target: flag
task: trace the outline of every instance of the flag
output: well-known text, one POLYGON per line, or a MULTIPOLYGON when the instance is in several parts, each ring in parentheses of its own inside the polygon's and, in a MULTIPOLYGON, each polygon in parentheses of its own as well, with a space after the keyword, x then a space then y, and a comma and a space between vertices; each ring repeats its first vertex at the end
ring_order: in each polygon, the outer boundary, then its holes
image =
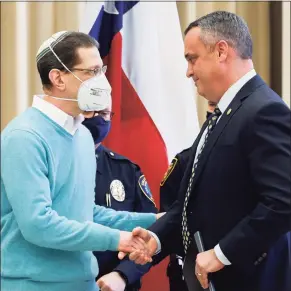
MULTIPOLYGON (((186 78, 187 63, 184 57, 183 39, 175 2, 108 1, 102 2, 88 2, 84 11, 85 15, 80 27, 80 31, 88 33, 98 41, 100 46, 99 50, 104 64, 108 66, 106 75, 112 87, 112 96, 114 116, 110 133, 103 143, 116 152, 129 158, 140 166, 147 179, 158 208, 159 206, 159 191, 160 183, 172 158, 179 152, 186 148, 191 146, 199 130, 195 99, 196 94, 193 82, 186 78)), ((166 290, 160 288, 156 290, 166 290)))

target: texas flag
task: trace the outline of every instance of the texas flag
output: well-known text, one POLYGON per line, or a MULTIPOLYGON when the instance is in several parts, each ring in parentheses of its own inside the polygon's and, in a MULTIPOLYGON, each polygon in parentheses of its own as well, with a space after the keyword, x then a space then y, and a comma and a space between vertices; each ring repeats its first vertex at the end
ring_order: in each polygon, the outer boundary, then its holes
POLYGON ((147 179, 158 208, 159 206, 159 191, 160 183, 172 158, 179 152, 186 148, 191 146, 199 130, 195 99, 195 89, 192 81, 186 78, 187 63, 184 58, 184 51, 182 34, 175 2, 108 1, 102 2, 86 2, 84 19, 79 30, 88 33, 100 43, 100 53, 104 63, 108 66, 107 77, 112 87, 112 96, 114 116, 110 133, 104 142, 107 147, 129 158, 140 166, 147 179))

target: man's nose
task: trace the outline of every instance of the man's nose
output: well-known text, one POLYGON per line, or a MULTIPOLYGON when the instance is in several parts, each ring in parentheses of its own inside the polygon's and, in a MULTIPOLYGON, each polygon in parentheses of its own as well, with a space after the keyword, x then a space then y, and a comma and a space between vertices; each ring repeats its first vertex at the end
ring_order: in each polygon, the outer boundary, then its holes
POLYGON ((193 76, 193 70, 191 65, 189 63, 187 69, 186 74, 187 78, 189 78, 193 76))

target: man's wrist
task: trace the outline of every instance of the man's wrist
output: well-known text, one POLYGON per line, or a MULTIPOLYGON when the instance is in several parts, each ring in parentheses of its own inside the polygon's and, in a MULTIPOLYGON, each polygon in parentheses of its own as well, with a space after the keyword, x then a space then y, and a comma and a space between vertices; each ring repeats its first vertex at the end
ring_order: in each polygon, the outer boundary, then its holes
POLYGON ((128 278, 127 277, 122 271, 118 270, 114 270, 113 272, 116 272, 121 278, 121 280, 122 278, 125 284, 125 286, 128 286, 128 278))
POLYGON ((157 244, 157 248, 154 254, 155 255, 159 253, 160 253, 161 249, 161 243, 159 239, 156 234, 150 231, 148 231, 150 235, 154 238, 157 244))
POLYGON ((157 221, 159 218, 160 218, 167 213, 165 212, 160 212, 162 213, 157 213, 156 216, 157 221))
POLYGON ((214 252, 217 258, 222 264, 227 265, 231 265, 231 262, 226 258, 221 249, 219 245, 220 244, 217 244, 214 249, 214 252))

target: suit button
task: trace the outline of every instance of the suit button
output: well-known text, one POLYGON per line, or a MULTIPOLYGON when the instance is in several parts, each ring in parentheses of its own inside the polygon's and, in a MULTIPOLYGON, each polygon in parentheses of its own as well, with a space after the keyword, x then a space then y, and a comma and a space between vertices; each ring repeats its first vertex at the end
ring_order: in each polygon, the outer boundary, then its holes
POLYGON ((264 259, 261 257, 257 260, 260 262, 264 259))
POLYGON ((258 265, 258 261, 255 261, 254 265, 257 266, 258 265))
POLYGON ((263 253, 262 256, 264 259, 267 255, 267 253, 263 253))

